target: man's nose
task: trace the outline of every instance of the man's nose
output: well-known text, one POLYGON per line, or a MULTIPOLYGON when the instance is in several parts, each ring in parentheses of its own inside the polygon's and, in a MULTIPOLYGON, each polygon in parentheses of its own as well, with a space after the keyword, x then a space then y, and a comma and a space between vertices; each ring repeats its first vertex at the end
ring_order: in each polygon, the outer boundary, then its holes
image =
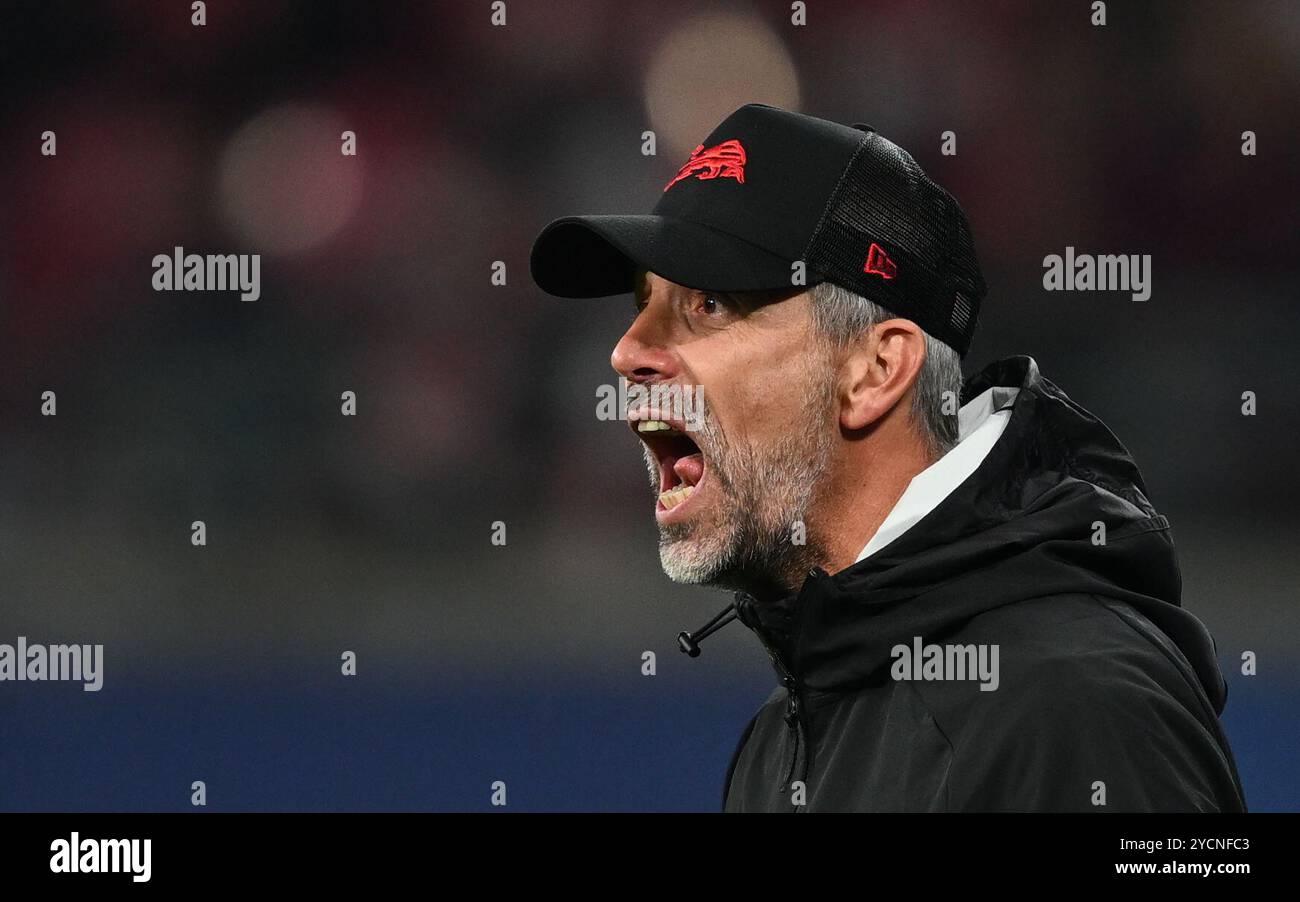
POLYGON ((675 357, 668 348, 666 337, 651 310, 647 309, 637 317, 615 346, 611 355, 611 364, 614 370, 631 382, 650 382, 671 379, 675 374, 675 357))

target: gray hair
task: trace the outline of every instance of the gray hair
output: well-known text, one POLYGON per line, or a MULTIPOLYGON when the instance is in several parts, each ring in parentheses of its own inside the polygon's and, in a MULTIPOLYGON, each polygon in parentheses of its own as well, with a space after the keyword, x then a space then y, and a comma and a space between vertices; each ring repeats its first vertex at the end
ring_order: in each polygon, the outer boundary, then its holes
MULTIPOLYGON (((925 360, 916 380, 911 416, 933 457, 938 457, 950 450, 958 442, 958 418, 955 413, 944 414, 944 394, 951 391, 953 399, 960 401, 962 379, 959 356, 952 348, 922 330, 925 340, 925 360)), ((812 289, 814 319, 820 332, 837 348, 844 348, 864 331, 881 322, 899 317, 873 302, 831 282, 821 282, 812 289)))

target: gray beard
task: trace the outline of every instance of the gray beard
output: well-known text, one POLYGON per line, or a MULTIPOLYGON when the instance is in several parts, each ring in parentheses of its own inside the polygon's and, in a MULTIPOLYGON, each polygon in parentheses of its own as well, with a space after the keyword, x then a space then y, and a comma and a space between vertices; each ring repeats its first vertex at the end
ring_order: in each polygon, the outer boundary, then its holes
MULTIPOLYGON (((691 522, 660 525, 660 560, 665 573, 676 582, 748 591, 760 595, 787 594, 797 589, 812 566, 824 564, 828 556, 813 527, 805 518, 815 503, 830 459, 833 438, 831 416, 834 382, 825 377, 809 391, 809 402, 778 443, 761 446, 731 444, 706 409, 699 429, 690 434, 706 458, 708 477, 721 494, 721 503, 691 522), (803 544, 795 544, 797 523, 803 523, 803 544)), ((659 486, 659 465, 647 446, 643 448, 653 490, 657 497, 659 486)))

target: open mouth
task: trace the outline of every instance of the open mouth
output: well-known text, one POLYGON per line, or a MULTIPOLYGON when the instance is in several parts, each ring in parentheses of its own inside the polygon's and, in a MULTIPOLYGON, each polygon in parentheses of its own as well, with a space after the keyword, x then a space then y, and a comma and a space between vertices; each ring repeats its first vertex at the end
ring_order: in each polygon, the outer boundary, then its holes
POLYGON ((687 433, 682 422, 672 419, 656 419, 652 413, 642 418, 629 416, 629 424, 657 460, 659 469, 659 488, 657 514, 674 511, 685 505, 698 490, 705 477, 706 465, 702 451, 687 433))

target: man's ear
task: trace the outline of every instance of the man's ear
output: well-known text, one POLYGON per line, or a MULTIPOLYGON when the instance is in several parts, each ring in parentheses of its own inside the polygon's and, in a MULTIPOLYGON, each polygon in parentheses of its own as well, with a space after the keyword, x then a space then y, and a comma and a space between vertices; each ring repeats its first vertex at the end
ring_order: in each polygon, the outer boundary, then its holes
POLYGON ((842 367, 840 395, 840 424, 847 431, 858 431, 874 424, 896 407, 915 382, 924 363, 926 351, 924 333, 914 322, 904 319, 890 319, 864 331, 847 350, 842 367))

